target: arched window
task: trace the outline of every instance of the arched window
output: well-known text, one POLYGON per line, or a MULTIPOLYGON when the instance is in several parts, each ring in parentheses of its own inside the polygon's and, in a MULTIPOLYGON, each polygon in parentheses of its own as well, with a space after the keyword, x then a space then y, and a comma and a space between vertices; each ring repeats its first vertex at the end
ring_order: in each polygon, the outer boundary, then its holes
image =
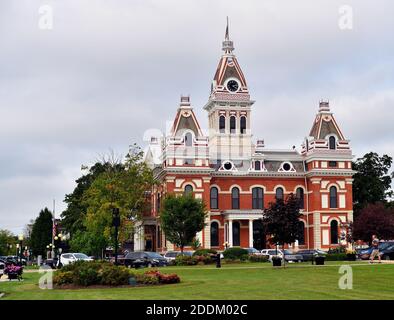
POLYGON ((191 133, 189 132, 185 134, 185 139, 184 137, 185 145, 188 146, 192 146, 193 142, 193 137, 191 133))
POLYGON ((231 116, 230 119, 230 133, 235 133, 236 131, 236 118, 235 116, 231 116))
POLYGON ((184 195, 188 195, 192 194, 193 191, 193 187, 190 185, 186 185, 184 189, 184 195))
POLYGON ((232 229, 233 235, 233 246, 240 246, 240 223, 238 221, 234 221, 236 222, 233 222, 233 231, 232 229))
POLYGON ((252 208, 255 209, 263 209, 263 202, 264 204, 263 195, 263 188, 259 187, 256 187, 252 189, 252 208))
POLYGON ((338 222, 336 220, 332 220, 330 224, 331 243, 332 244, 338 244, 338 222))
POLYGON ((246 118, 245 116, 241 116, 240 121, 240 132, 241 134, 245 134, 246 132, 246 118))
POLYGON ((296 197, 299 201, 299 203, 300 209, 304 209, 304 192, 303 188, 300 187, 296 189, 296 197))
POLYGON ((304 245, 305 243, 305 226, 303 222, 304 221, 299 221, 298 227, 299 227, 298 244, 300 245, 304 245))
POLYGON ((237 187, 234 187, 232 190, 232 209, 239 209, 240 207, 239 190, 237 187))
POLYGON ((276 199, 279 200, 283 200, 284 196, 284 191, 282 187, 278 187, 276 190, 276 199))
POLYGON ((330 200, 330 208, 337 208, 337 188, 335 186, 331 186, 329 190, 330 200))
POLYGON ((329 149, 334 150, 336 149, 336 138, 334 136, 330 136, 329 139, 329 149))
POLYGON ((211 247, 214 247, 219 246, 219 226, 217 222, 212 222, 211 225, 210 231, 210 235, 211 247))
POLYGON ((219 132, 221 133, 225 133, 225 121, 226 123, 225 115, 224 117, 223 115, 219 117, 219 132))
POLYGON ((255 163, 255 168, 253 168, 257 171, 260 171, 261 169, 261 162, 259 161, 255 161, 254 165, 255 163))
POLYGON ((216 187, 212 187, 210 190, 210 208, 213 209, 218 209, 218 188, 216 187))

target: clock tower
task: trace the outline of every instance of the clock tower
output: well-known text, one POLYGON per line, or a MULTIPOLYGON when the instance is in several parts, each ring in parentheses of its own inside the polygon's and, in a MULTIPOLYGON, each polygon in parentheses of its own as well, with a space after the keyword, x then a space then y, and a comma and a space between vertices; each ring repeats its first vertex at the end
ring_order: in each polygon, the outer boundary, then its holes
POLYGON ((233 53, 234 49, 233 42, 229 37, 229 27, 227 22, 225 37, 221 47, 224 52, 219 62, 211 87, 211 92, 207 103, 203 108, 208 112, 209 128, 209 139, 210 161, 213 163, 222 163, 226 161, 237 162, 250 159, 252 152, 252 148, 250 124, 251 107, 254 102, 250 98, 248 87, 244 76, 236 57, 233 53))

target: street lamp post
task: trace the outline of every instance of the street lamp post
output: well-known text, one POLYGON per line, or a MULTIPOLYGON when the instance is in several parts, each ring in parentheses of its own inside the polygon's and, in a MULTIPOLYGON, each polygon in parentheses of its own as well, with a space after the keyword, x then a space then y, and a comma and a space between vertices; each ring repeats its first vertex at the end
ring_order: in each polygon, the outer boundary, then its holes
POLYGON ((113 208, 112 211, 112 224, 115 228, 114 240, 115 242, 114 250, 115 258, 115 265, 118 265, 118 228, 120 225, 120 219, 119 208, 113 208))
POLYGON ((23 234, 21 234, 18 236, 19 244, 20 251, 19 256, 19 261, 22 265, 22 255, 23 245, 22 247, 23 241, 24 239, 23 234))
POLYGON ((65 238, 60 232, 57 236, 56 235, 54 239, 55 241, 55 245, 58 249, 58 252, 57 257, 59 265, 60 265, 60 256, 62 252, 62 246, 61 248, 62 243, 61 243, 65 238))

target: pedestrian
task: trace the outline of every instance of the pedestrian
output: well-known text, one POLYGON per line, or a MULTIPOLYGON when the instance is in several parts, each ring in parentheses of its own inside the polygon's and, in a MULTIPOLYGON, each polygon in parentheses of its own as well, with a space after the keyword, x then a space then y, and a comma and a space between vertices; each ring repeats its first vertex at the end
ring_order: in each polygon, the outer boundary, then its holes
POLYGON ((379 263, 381 263, 381 256, 379 252, 379 240, 376 235, 372 235, 372 252, 370 256, 370 263, 372 264, 376 256, 378 256, 379 263))

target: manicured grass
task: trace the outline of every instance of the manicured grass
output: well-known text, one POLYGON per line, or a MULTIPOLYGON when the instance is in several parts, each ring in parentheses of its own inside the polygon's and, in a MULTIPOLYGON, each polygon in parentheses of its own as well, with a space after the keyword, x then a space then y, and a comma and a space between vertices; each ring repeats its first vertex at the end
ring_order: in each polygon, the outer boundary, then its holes
POLYGON ((38 288, 38 280, 41 275, 37 272, 24 273, 24 282, 0 282, 0 291, 5 293, 4 299, 189 299, 193 300, 202 299, 350 299, 394 299, 394 265, 357 263, 353 262, 328 262, 327 266, 312 266, 308 264, 290 264, 285 268, 273 268, 269 263, 255 263, 224 265, 222 269, 217 269, 213 266, 179 267, 161 268, 162 273, 177 273, 181 278, 181 284, 140 287, 68 290, 43 290, 38 288), (338 286, 338 280, 342 275, 338 273, 341 263, 351 265, 353 272, 353 290, 341 290, 338 286))

